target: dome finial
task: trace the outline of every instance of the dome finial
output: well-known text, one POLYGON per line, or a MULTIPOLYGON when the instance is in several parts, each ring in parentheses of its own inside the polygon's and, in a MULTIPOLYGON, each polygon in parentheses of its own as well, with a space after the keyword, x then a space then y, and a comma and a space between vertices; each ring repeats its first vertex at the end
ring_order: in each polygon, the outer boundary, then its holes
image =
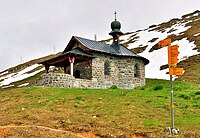
POLYGON ((115 16, 115 22, 117 20, 116 17, 117 12, 116 11, 114 12, 115 16))
POLYGON ((116 42, 114 41, 119 41, 119 37, 124 34, 120 31, 121 25, 121 24, 118 20, 117 22, 116 16, 117 12, 115 10, 114 15, 115 15, 115 19, 116 20, 112 21, 111 26, 112 31, 108 34, 112 36, 113 36, 113 41, 116 42))

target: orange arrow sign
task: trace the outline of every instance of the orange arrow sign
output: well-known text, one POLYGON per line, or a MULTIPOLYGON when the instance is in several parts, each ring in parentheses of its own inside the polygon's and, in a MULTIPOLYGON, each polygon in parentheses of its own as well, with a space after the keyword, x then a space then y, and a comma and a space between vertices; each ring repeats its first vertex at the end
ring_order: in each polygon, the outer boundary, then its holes
POLYGON ((183 75, 183 68, 169 68, 169 75, 174 75, 179 76, 183 75))
POLYGON ((157 43, 163 47, 170 46, 171 42, 171 38, 167 38, 167 39, 162 40, 157 43))

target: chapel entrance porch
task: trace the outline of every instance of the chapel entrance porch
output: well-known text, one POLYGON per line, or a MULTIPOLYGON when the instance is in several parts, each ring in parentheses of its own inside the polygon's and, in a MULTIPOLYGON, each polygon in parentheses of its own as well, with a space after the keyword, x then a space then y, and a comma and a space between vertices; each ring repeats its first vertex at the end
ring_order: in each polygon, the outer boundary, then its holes
POLYGON ((71 74, 69 75, 76 77, 74 78, 87 79, 92 79, 92 59, 95 58, 91 55, 87 53, 80 48, 74 48, 72 50, 62 54, 54 58, 47 60, 43 62, 41 62, 44 66, 45 64, 45 72, 48 73, 49 73, 50 67, 53 66, 57 67, 62 68, 65 74, 71 74))

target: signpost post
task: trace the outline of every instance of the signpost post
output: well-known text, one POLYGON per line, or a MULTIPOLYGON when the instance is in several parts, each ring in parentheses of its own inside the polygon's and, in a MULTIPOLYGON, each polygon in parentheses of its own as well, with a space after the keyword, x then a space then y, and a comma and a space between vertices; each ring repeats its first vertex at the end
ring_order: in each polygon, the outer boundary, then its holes
POLYGON ((173 90, 173 75, 180 76, 183 74, 183 68, 176 68, 176 66, 178 62, 178 53, 179 55, 178 48, 179 46, 177 45, 171 46, 171 40, 169 37, 168 39, 162 40, 157 43, 163 47, 164 47, 168 46, 168 63, 170 79, 170 100, 171 116, 171 129, 169 126, 166 131, 168 131, 170 135, 177 135, 179 131, 179 129, 174 127, 174 107, 173 90))

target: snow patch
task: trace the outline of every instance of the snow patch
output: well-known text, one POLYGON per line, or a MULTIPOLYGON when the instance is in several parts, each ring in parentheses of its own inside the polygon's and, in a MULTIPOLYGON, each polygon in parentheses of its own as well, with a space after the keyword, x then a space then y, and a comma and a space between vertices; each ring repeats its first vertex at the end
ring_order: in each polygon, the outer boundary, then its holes
POLYGON ((200 53, 196 50, 192 50, 197 46, 193 43, 195 42, 190 42, 185 38, 182 39, 178 41, 174 41, 171 45, 173 45, 177 44, 179 47, 179 54, 178 56, 179 62, 186 59, 187 58, 194 55, 198 55, 200 53))
POLYGON ((9 74, 8 74, 4 76, 0 77, 0 80, 3 80, 11 77, 17 74, 18 73, 11 73, 9 74))
POLYGON ((200 20, 200 18, 198 18, 193 21, 195 21, 200 20))
POLYGON ((25 83, 23 84, 16 86, 18 87, 23 87, 29 85, 29 83, 25 83))
POLYGON ((139 55, 144 57, 148 59, 149 59, 150 63, 149 64, 145 66, 145 72, 146 78, 150 78, 163 79, 167 79, 167 80, 169 79, 169 75, 165 73, 169 72, 168 71, 168 69, 162 70, 160 70, 160 66, 163 65, 167 64, 168 63, 167 52, 167 47, 165 47, 158 50, 153 51, 155 52, 150 52, 146 51, 142 53, 139 54, 139 55))
POLYGON ((1 73, 0 76, 2 76, 9 73, 7 72, 9 71, 5 71, 1 73))
POLYGON ((198 33, 194 35, 195 37, 200 35, 200 33, 198 33))
POLYGON ((190 28, 192 27, 190 26, 186 26, 188 27, 184 26, 189 22, 182 24, 181 25, 177 25, 177 24, 172 26, 170 29, 175 29, 177 30, 170 33, 169 34, 169 35, 174 34, 176 35, 182 32, 184 32, 190 28))
POLYGON ((198 16, 199 14, 200 13, 197 13, 193 14, 193 16, 198 16))
POLYGON ((7 88, 14 87, 14 85, 10 85, 2 87, 3 89, 7 88))
MULTIPOLYGON (((153 31, 148 31, 152 29, 151 28, 144 31, 141 31, 137 33, 134 37, 138 37, 138 38, 135 43, 130 43, 128 47, 130 49, 135 48, 141 45, 148 45, 147 49, 145 50, 148 51, 153 47, 151 46, 153 46, 158 43, 158 41, 162 40, 166 38, 170 35, 173 34, 177 35, 189 29, 192 26, 187 26, 186 28, 185 24, 186 26, 186 23, 178 24, 180 23, 173 25, 169 28, 165 29, 165 31, 164 32, 156 31, 157 30, 153 31), (152 39, 153 38, 159 38, 154 42, 152 43, 148 41, 152 39), (176 30, 169 33, 166 32, 169 32, 171 30, 176 30)), ((131 35, 130 33, 129 35, 125 36, 123 36, 123 39, 129 40, 131 35)))
POLYGON ((34 65, 28 67, 21 71, 16 73, 12 73, 5 76, 1 78, 0 77, 0 81, 1 79, 5 79, 4 80, 0 82, 0 86, 8 85, 13 82, 19 81, 27 78, 33 76, 38 73, 44 70, 44 68, 41 69, 31 73, 26 73, 38 67, 38 66, 42 66, 38 64, 34 64, 34 65))

